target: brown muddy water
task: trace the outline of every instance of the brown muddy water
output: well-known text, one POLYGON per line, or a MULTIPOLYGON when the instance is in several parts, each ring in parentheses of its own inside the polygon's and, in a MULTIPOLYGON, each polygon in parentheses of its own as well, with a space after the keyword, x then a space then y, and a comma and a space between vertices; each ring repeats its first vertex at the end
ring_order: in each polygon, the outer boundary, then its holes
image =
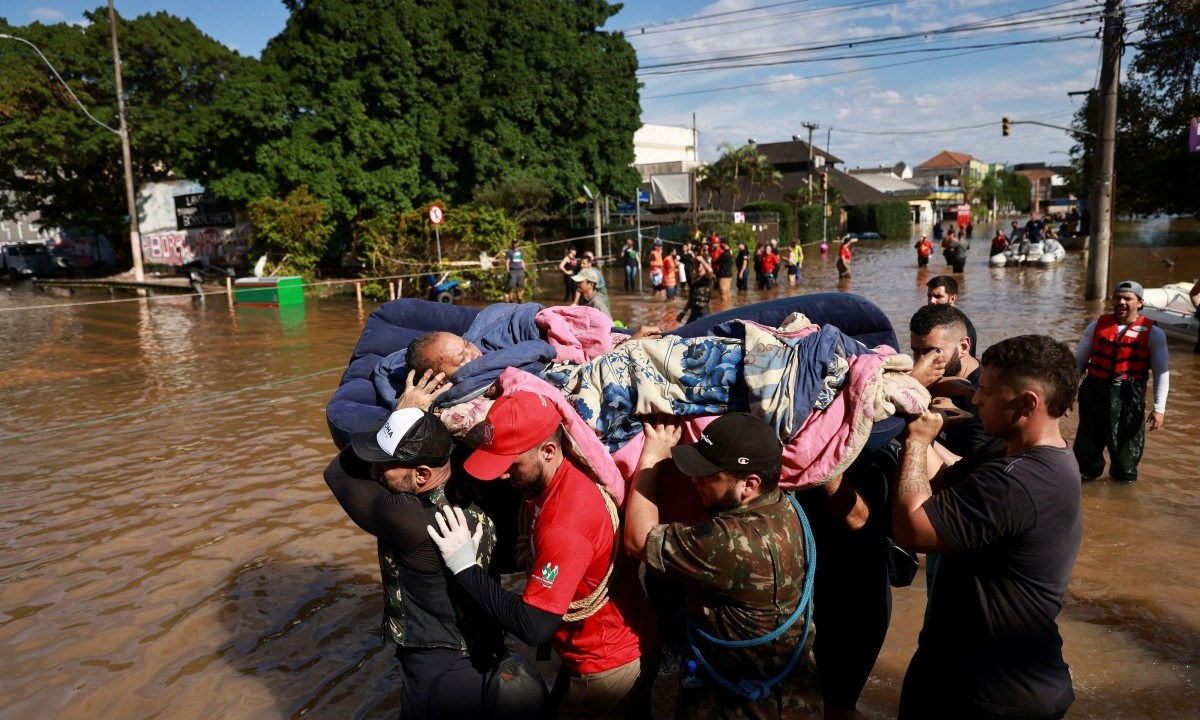
MULTIPOLYGON (((372 304, 360 310, 351 299, 309 297, 302 312, 229 307, 222 296, 108 302, 107 294, 45 292, 0 285, 0 562, 0 718, 394 718, 400 694, 394 659, 377 637, 381 605, 374 542, 345 517, 320 478, 333 451, 323 412, 372 304)), ((1191 718, 1200 716, 1200 494, 1197 419, 1200 415, 1200 360, 1188 343, 1171 340, 1171 391, 1164 429, 1150 434, 1138 484, 1122 488, 1105 479, 1084 487, 1085 535, 1061 623, 1078 699, 1069 718, 1191 718)), ((989 269, 984 239, 976 239, 959 304, 977 326, 983 347, 1004 336, 1041 331, 1072 343, 1103 306, 1082 299, 1085 264, 1076 252, 1055 268, 989 269)), ((800 292, 844 290, 861 294, 880 305, 907 340, 907 319, 924 298, 924 280, 944 269, 917 270, 909 241, 871 241, 856 244, 852 280, 840 285, 831 259, 808 247, 800 292)), ((1150 286, 1200 277, 1200 232, 1164 222, 1125 227, 1113 257, 1114 279, 1135 278, 1150 286)), ((896 591, 892 628, 861 705, 865 718, 892 718, 925 603, 921 576, 913 587, 896 591)), ((608 271, 615 314, 633 324, 658 321, 670 327, 678 307, 622 292, 619 271, 608 271)), ((547 272, 538 300, 551 305, 561 297, 561 281, 547 272)), ((781 296, 785 288, 734 299, 739 304, 781 296)))

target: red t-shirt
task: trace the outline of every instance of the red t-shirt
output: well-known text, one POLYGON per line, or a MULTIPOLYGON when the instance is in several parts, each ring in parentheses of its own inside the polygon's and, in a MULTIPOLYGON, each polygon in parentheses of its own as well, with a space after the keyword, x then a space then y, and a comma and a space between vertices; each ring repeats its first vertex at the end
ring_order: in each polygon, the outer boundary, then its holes
POLYGON ((762 270, 764 274, 769 274, 773 272, 778 262, 778 255, 772 252, 766 252, 762 258, 762 270))
POLYGON ((839 251, 840 258, 847 262, 851 261, 851 252, 848 243, 842 245, 839 251))
MULTIPOLYGON (((607 571, 615 537, 612 524, 598 486, 568 461, 564 460, 545 491, 532 502, 533 517, 532 538, 533 567, 523 594, 524 601, 534 607, 553 614, 566 614, 570 602, 586 597, 597 587, 607 571)), ((552 638, 552 644, 568 671, 582 674, 600 672, 621 666, 641 656, 643 642, 650 642, 655 632, 653 616, 633 564, 620 548, 617 554, 617 565, 609 581, 610 593, 608 601, 591 617, 575 622, 562 622, 552 638)))

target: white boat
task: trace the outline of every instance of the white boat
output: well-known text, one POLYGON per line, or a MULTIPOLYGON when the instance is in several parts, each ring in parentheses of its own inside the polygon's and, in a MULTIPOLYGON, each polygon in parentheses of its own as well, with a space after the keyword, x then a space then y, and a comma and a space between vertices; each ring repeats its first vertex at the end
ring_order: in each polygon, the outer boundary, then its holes
POLYGON ((989 259, 989 264, 994 267, 1003 267, 1011 265, 1039 265, 1046 266, 1055 264, 1062 261, 1066 254, 1065 248, 1056 240, 1052 238, 1044 242, 1020 243, 1006 250, 1002 254, 992 255, 989 259))
POLYGON ((1200 322, 1195 317, 1196 306, 1192 303, 1189 293, 1193 283, 1189 282, 1177 282, 1158 288, 1145 288, 1143 296, 1145 303, 1141 313, 1152 320, 1170 337, 1190 341, 1196 340, 1200 322))

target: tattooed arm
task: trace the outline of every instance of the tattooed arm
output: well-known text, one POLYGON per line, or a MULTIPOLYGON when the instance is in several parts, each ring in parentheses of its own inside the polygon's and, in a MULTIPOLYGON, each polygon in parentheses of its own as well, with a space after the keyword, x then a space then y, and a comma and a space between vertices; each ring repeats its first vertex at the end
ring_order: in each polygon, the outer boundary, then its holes
POLYGON ((932 497, 928 458, 931 443, 941 428, 942 416, 935 411, 927 410, 920 416, 915 418, 909 423, 904 440, 892 498, 892 531, 896 542, 907 549, 922 552, 934 552, 943 551, 937 533, 923 507, 924 503, 932 497))

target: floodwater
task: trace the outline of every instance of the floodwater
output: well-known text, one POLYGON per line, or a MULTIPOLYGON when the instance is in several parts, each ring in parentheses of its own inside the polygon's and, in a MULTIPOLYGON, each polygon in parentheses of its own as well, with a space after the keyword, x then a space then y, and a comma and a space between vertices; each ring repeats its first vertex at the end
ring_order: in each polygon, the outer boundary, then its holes
MULTIPOLYGON (((222 295, 108 302, 107 294, 44 293, 2 285, 0 301, 0 513, 4 541, 0 556, 0 718, 235 718, 394 718, 400 696, 394 660, 377 636, 381 605, 374 542, 345 517, 320 478, 334 449, 324 422, 324 406, 340 377, 367 313, 351 299, 309 297, 303 312, 229 307, 222 295)), ((1192 718, 1200 715, 1200 494, 1196 420, 1200 415, 1200 359, 1187 343, 1171 340, 1171 391, 1164 429, 1150 434, 1138 484, 1119 487, 1106 479, 1084 486, 1085 535, 1061 623, 1078 697, 1070 718, 1192 718)), ((983 347, 1004 336, 1043 331, 1073 344, 1103 304, 1082 301, 1085 264, 1076 252, 1055 268, 991 269, 986 266, 986 233, 981 228, 962 285, 960 305, 977 326, 983 347)), ((907 318, 924 300, 924 280, 944 269, 917 270, 910 241, 857 243, 851 281, 839 285, 833 261, 808 247, 800 292, 851 290, 878 303, 907 339, 907 318)), ((1163 221, 1119 228, 1112 275, 1154 286, 1200 276, 1200 232, 1196 226, 1163 221)), ((912 588, 896 590, 892 630, 861 704, 865 718, 891 718, 925 605, 921 576, 912 588)), ((615 313, 632 324, 658 321, 670 327, 678 307, 623 293, 619 272, 608 272, 615 313)), ((561 297, 561 281, 547 272, 538 299, 550 305, 561 297)), ((737 298, 738 304, 781 296, 787 288, 737 298)))

